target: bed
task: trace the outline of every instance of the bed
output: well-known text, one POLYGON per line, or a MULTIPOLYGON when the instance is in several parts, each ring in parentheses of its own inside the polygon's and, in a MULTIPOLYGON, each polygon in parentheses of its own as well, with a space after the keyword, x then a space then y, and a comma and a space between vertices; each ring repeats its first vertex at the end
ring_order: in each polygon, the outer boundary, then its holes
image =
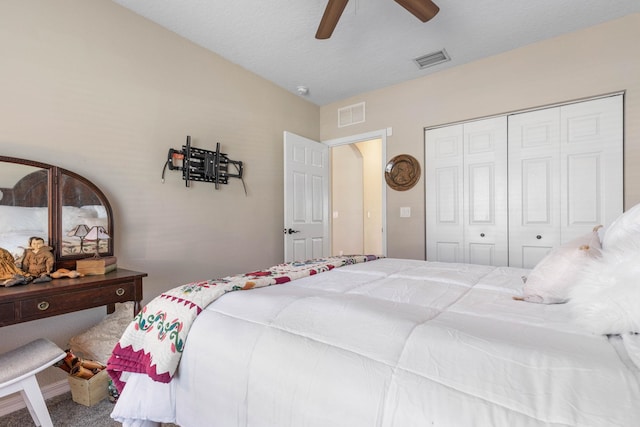
POLYGON ((565 303, 527 303, 527 296, 551 291, 531 280, 530 288, 523 280, 538 271, 513 268, 373 257, 342 257, 297 264, 289 282, 276 279, 289 265, 181 287, 186 305, 197 286, 225 286, 224 290, 200 307, 188 327, 188 338, 180 339, 182 314, 162 313, 161 329, 150 327, 160 313, 158 299, 181 301, 173 289, 153 300, 127 328, 109 361, 109 372, 122 390, 111 417, 127 426, 148 426, 163 422, 189 426, 275 426, 279 427, 374 426, 635 426, 640 418, 640 342, 638 338, 640 297, 634 279, 640 272, 640 208, 636 207, 612 224, 591 248, 580 241, 556 249, 541 262, 544 271, 565 288, 565 303), (164 353, 150 347, 147 338, 162 343, 180 357, 178 363, 166 362, 164 353), (554 265, 557 261, 579 263, 579 268, 554 265))

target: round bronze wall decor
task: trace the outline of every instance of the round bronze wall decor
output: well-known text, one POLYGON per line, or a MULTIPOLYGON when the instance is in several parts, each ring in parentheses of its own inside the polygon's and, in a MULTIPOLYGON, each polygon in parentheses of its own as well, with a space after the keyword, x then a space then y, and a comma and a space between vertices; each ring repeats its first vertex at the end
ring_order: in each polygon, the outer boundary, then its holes
POLYGON ((385 168, 385 179, 388 185, 393 189, 399 191, 405 191, 413 187, 420 178, 421 170, 419 163, 415 158, 409 155, 397 155, 388 162, 385 168))

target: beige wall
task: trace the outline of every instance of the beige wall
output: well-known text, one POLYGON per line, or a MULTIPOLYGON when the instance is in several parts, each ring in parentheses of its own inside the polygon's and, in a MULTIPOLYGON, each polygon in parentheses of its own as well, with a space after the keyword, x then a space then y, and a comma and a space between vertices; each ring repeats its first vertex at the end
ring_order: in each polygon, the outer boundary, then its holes
POLYGON ((330 149, 332 168, 331 176, 332 184, 331 193, 332 215, 332 255, 365 253, 379 255, 383 254, 382 229, 382 187, 383 173, 381 166, 382 139, 375 139, 344 145, 335 146, 330 149))
MULTIPOLYGON (((319 107, 314 105, 246 71, 107 0, 4 0, 0 1, 0 154, 60 165, 91 180, 105 192, 115 210, 115 250, 120 266, 150 273, 145 282, 145 301, 172 287, 202 278, 213 278, 269 266, 283 261, 282 131, 287 130, 312 139, 319 139, 319 107), (214 150, 217 141, 231 158, 246 163, 247 198, 238 179, 216 191, 213 184, 195 183, 187 190, 179 172, 167 172, 165 184, 161 183, 161 172, 169 148, 180 148, 189 134, 195 147, 214 150)), ((68 338, 98 322, 105 312, 101 308, 0 328, 0 352, 44 335, 65 347, 68 338)))
MULTIPOLYGON (((423 129, 427 127, 618 91, 625 90, 625 207, 629 208, 640 201, 640 169, 634 166, 640 159, 640 57, 637 53, 640 36, 640 13, 621 19, 440 72, 423 78, 364 94, 322 107, 320 111, 321 122, 320 129, 322 141, 392 127, 393 135, 387 138, 387 159, 399 154, 411 154, 424 163, 424 140, 423 129), (340 128, 336 128, 338 108, 362 101, 366 102, 366 123, 340 128)), ((387 193, 388 257, 425 259, 424 223, 424 178, 420 182, 411 190, 399 192, 389 189, 387 193), (411 207, 412 218, 399 218, 400 206, 411 207)))
POLYGON ((355 144, 335 146, 330 149, 331 155, 331 204, 332 208, 331 235, 332 255, 363 253, 364 236, 363 195, 364 184, 363 179, 363 155, 355 144))
POLYGON ((383 254, 382 231, 382 192, 383 170, 380 166, 382 163, 382 141, 379 139, 355 143, 362 155, 363 161, 363 239, 364 253, 379 255, 383 254))

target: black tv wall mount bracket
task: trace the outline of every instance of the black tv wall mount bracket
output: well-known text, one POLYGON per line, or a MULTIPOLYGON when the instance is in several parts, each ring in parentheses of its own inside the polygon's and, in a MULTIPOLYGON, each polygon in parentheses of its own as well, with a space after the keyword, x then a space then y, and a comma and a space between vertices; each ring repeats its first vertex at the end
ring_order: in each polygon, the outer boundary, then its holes
POLYGON ((243 179, 243 165, 242 161, 230 160, 226 153, 220 153, 220 143, 216 143, 216 151, 207 150, 191 147, 191 136, 186 136, 186 145, 183 145, 181 150, 171 148, 168 152, 167 160, 163 168, 162 175, 162 181, 164 184, 164 177, 167 167, 171 170, 180 170, 186 187, 190 187, 191 181, 208 182, 215 184, 215 189, 219 189, 219 184, 227 184, 229 178, 237 178, 241 180, 244 188, 245 195, 247 195, 246 186, 243 179), (229 169, 230 165, 235 168, 236 173, 232 173, 229 169))

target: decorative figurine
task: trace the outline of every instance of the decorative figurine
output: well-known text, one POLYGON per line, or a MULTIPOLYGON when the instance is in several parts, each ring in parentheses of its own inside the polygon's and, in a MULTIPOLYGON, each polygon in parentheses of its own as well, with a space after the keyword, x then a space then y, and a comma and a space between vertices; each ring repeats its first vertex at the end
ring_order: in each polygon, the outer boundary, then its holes
POLYGON ((24 258, 22 264, 22 269, 34 277, 33 283, 37 283, 51 281, 50 273, 53 271, 55 260, 51 247, 45 246, 44 239, 40 237, 30 237, 29 242, 30 247, 26 249, 24 258))
POLYGON ((3 248, 0 248, 0 286, 4 286, 6 287, 29 283, 33 278, 27 273, 18 268, 15 264, 14 258, 9 251, 3 248))

